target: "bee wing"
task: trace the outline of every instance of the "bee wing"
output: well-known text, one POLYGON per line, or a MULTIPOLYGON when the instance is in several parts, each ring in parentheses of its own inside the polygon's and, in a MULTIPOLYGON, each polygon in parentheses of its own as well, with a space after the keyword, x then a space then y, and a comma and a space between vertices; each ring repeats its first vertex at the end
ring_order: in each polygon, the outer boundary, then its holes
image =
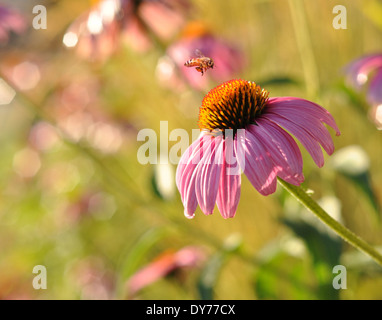
POLYGON ((195 50, 195 55, 200 58, 205 57, 202 52, 198 49, 195 50))

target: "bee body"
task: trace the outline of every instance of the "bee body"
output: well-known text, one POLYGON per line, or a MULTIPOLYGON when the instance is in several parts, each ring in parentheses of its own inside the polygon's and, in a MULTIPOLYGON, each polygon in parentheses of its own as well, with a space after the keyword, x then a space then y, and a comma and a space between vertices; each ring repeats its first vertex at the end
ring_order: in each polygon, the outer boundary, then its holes
POLYGON ((214 67, 214 62, 212 58, 206 57, 198 50, 196 50, 196 55, 199 57, 195 58, 192 58, 184 63, 184 66, 189 67, 194 67, 197 71, 202 73, 202 77, 203 76, 205 71, 209 69, 214 67))

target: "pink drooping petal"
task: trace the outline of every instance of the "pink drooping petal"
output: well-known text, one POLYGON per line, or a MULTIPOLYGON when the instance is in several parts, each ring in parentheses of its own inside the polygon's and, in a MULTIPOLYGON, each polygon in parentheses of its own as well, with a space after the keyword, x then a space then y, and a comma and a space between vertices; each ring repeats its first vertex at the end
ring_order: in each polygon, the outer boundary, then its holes
POLYGON ((369 75, 372 71, 382 67, 382 55, 380 54, 367 55, 369 56, 362 57, 356 60, 350 64, 345 68, 345 72, 347 75, 347 79, 350 84, 354 87, 359 90, 368 80, 369 75))
POLYGON ((188 218, 190 219, 194 217, 196 209, 198 204, 196 196, 195 187, 195 172, 192 172, 194 173, 190 173, 188 177, 187 175, 188 184, 185 190, 184 194, 184 198, 183 202, 184 206, 184 215, 188 218))
POLYGON ((213 212, 217 196, 222 165, 223 152, 222 151, 223 144, 222 143, 222 135, 212 138, 210 152, 205 151, 203 157, 195 169, 196 181, 195 179, 196 196, 200 207, 203 213, 207 215, 212 214, 213 212))
POLYGON ((298 109, 287 108, 281 107, 277 107, 277 111, 276 108, 268 113, 274 113, 294 123, 309 132, 311 136, 321 144, 324 149, 330 156, 334 151, 334 145, 331 137, 329 132, 319 120, 307 112, 303 112, 298 109))
POLYGON ((238 164, 233 160, 236 159, 236 154, 232 137, 228 137, 222 142, 223 148, 223 158, 224 156, 221 172, 219 188, 216 203, 219 210, 223 218, 230 218, 234 217, 237 209, 240 197, 241 189, 241 176, 240 172, 235 172, 233 168, 238 164))
POLYGON ((367 100, 370 104, 374 106, 378 106, 382 104, 382 67, 381 67, 373 78, 370 83, 369 88, 367 95, 367 100))
POLYGON ((197 207, 198 202, 197 201, 195 189, 196 167, 199 161, 202 157, 204 148, 211 140, 209 136, 202 133, 199 137, 186 151, 182 156, 178 165, 176 175, 176 183, 179 190, 184 207, 185 208, 184 213, 187 218, 192 218, 197 207))
POLYGON ((197 166, 198 161, 193 161, 197 156, 200 160, 200 155, 201 149, 203 145, 205 137, 205 133, 201 132, 199 136, 187 149, 183 154, 180 159, 176 172, 176 184, 182 196, 182 189, 181 187, 184 183, 184 178, 183 178, 185 169, 192 170, 197 166))
POLYGON ((274 193, 277 185, 276 180, 278 170, 274 165, 269 153, 260 142, 259 138, 246 129, 245 137, 237 137, 237 148, 243 148, 246 157, 237 157, 240 166, 249 180, 259 193, 263 195, 268 195, 274 193))
MULTIPOLYGON (((180 189, 180 185, 182 184, 182 178, 184 174, 184 170, 187 168, 187 164, 189 163, 193 152, 198 145, 199 145, 200 141, 201 140, 197 139, 190 145, 182 155, 180 159, 176 170, 176 174, 175 178, 176 182, 176 185, 179 191, 181 191, 180 189)), ((180 192, 180 193, 182 197, 182 193, 180 192)))
MULTIPOLYGON (((293 111, 297 111, 303 117, 309 117, 309 119, 315 119, 321 122, 326 124, 335 130, 338 137, 340 135, 340 131, 332 115, 325 109, 321 106, 313 102, 304 99, 292 97, 279 97, 275 98, 269 98, 267 105, 268 106, 267 110, 272 110, 273 108, 276 113, 283 110, 281 107, 285 107, 284 110, 285 112, 285 108, 287 112, 293 111)), ((288 116, 292 119, 293 117, 288 116)))
POLYGON ((274 122, 290 132, 300 141, 311 155, 316 164, 321 168, 324 163, 324 159, 320 144, 328 154, 332 154, 334 150, 333 142, 330 135, 321 122, 325 123, 332 127, 338 136, 340 132, 333 118, 328 111, 316 104, 303 99, 288 97, 269 99, 267 111, 262 115, 266 118, 274 122))
POLYGON ((321 148, 319 144, 309 132, 285 118, 274 114, 268 114, 263 117, 284 128, 292 134, 299 140, 309 153, 318 167, 322 167, 324 164, 324 157, 321 148))
POLYGON ((269 152, 274 164, 278 169, 278 176, 290 183, 296 185, 300 185, 304 180, 304 176, 302 172, 303 164, 301 153, 296 143, 288 133, 277 125, 266 119, 259 119, 256 125, 249 126, 250 131, 259 137, 264 146, 269 152))

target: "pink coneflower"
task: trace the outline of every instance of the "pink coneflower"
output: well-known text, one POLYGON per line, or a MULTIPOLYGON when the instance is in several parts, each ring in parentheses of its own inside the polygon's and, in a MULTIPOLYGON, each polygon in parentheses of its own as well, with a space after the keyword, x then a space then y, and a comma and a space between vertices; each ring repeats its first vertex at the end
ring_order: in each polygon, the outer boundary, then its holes
POLYGON ((348 83, 358 91, 362 89, 366 89, 366 99, 371 107, 369 114, 372 119, 375 123, 378 129, 382 129, 382 54, 374 54, 359 58, 347 66, 346 71, 348 83))
POLYGON ((305 180, 302 171, 303 163, 301 154, 297 144, 289 133, 293 134, 308 151, 317 165, 323 167, 324 157, 320 145, 329 154, 333 154, 334 146, 331 137, 324 123, 333 128, 338 136, 340 132, 331 114, 319 105, 303 99, 291 97, 268 98, 268 92, 253 82, 241 80, 231 80, 220 85, 209 92, 203 100, 199 115, 200 136, 186 151, 181 157, 176 174, 176 181, 185 209, 185 216, 189 218, 193 217, 198 204, 203 212, 208 215, 213 213, 215 202, 223 218, 234 217, 240 197, 241 183, 240 171, 233 169, 239 167, 244 173, 255 188, 264 196, 276 192, 277 176, 294 185, 299 185, 305 180))

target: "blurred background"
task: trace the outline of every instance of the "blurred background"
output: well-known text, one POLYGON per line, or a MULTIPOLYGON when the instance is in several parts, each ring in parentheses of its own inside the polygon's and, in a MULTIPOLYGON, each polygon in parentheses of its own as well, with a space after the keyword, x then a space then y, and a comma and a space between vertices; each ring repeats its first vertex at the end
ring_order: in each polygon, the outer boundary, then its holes
MULTIPOLYGON (((333 27, 335 1, 271 0, 142 0, 64 1, 0 0, 0 299, 382 299, 382 268, 337 237, 279 187, 276 193, 268 197, 260 196, 243 175, 241 198, 235 219, 224 220, 216 209, 212 216, 206 216, 198 209, 193 220, 186 219, 174 179, 176 164, 139 164, 136 153, 145 141, 137 141, 138 132, 148 127, 158 134, 158 153, 160 121, 168 121, 168 131, 181 128, 189 132, 197 128, 198 110, 204 95, 216 85, 236 77, 254 81, 269 91, 271 96, 294 96, 308 99, 323 105, 334 117, 343 135, 336 138, 331 130, 336 150, 320 170, 303 149, 305 187, 314 191, 312 195, 327 211, 370 244, 382 246, 381 204, 382 196, 382 174, 381 113, 367 101, 367 82, 360 91, 350 86, 346 65, 365 55, 382 53, 382 0, 352 0, 345 3, 346 30, 333 27), (183 63, 194 56, 195 48, 214 59, 216 67, 202 76, 192 68, 184 68, 183 63), (333 267, 340 264, 346 267, 347 289, 333 289, 333 267), (47 276, 46 289, 34 289, 35 265, 45 266, 47 276)), ((170 150, 180 139, 168 143, 170 150)))

